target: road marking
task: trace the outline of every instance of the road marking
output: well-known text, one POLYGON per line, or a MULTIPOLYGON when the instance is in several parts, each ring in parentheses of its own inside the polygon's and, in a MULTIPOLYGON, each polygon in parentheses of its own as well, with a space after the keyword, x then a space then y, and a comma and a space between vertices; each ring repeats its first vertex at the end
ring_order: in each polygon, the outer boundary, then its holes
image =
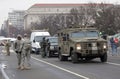
POLYGON ((6 65, 2 64, 0 64, 0 68, 3 76, 4 78, 5 79, 10 79, 4 70, 5 67, 6 69, 6 65))
POLYGON ((109 64, 119 66, 120 66, 120 64, 116 63, 108 62, 105 63, 109 64))
POLYGON ((85 79, 91 79, 89 78, 84 76, 76 73, 63 68, 53 64, 47 62, 36 58, 35 57, 31 57, 36 60, 44 63, 57 68, 61 70, 65 71, 72 74, 82 78, 85 79))

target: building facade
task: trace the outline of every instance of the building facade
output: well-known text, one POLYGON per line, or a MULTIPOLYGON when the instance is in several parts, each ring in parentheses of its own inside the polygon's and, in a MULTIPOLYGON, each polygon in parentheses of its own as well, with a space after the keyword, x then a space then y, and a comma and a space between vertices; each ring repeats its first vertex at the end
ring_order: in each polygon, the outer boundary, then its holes
POLYGON ((9 24, 13 26, 13 27, 22 28, 24 27, 24 19, 25 11, 23 10, 13 10, 13 11, 8 13, 8 18, 9 24))
POLYGON ((26 11, 26 13, 24 19, 24 21, 25 25, 23 26, 25 26, 24 29, 28 29, 31 28, 32 24, 32 23, 37 22, 41 22, 41 19, 51 15, 54 15, 62 13, 63 14, 67 14, 71 12, 69 11, 73 8, 77 8, 82 5, 85 5, 83 4, 36 4, 32 6, 26 11))
MULTIPOLYGON (((32 6, 27 10, 26 10, 24 18, 24 29, 33 29, 30 27, 34 27, 33 24, 33 23, 37 22, 35 23, 40 23, 42 19, 43 18, 47 17, 51 15, 55 15, 54 16, 58 14, 64 14, 64 16, 70 13, 70 10, 74 8, 78 8, 82 6, 88 6, 91 4, 35 4, 32 6)), ((96 5, 100 6, 99 5, 101 6, 101 4, 92 4, 96 6, 96 5)), ((107 5, 112 5, 110 4, 104 4, 107 5)))

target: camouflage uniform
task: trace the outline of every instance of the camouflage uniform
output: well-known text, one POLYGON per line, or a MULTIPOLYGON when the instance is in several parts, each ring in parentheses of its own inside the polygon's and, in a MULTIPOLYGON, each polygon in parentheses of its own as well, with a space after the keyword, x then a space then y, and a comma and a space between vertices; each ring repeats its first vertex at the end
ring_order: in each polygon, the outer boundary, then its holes
POLYGON ((46 55, 49 53, 50 49, 50 43, 48 38, 46 41, 46 55))
POLYGON ((21 55, 22 47, 23 43, 22 38, 21 36, 18 36, 17 39, 14 44, 14 49, 17 55, 18 63, 18 68, 21 68, 21 65, 20 67, 21 63, 21 55))
POLYGON ((10 56, 10 40, 7 40, 5 45, 6 51, 8 56, 10 56))
POLYGON ((41 50, 41 55, 43 59, 46 55, 46 41, 44 36, 43 39, 41 43, 40 42, 41 50))
POLYGON ((31 44, 30 40, 26 37, 24 37, 23 44, 22 57, 21 67, 22 66, 24 66, 24 68, 30 68, 30 64, 31 52, 31 44), (27 67, 25 67, 25 60, 27 60, 27 67))
POLYGON ((31 50, 31 43, 29 39, 25 38, 24 37, 24 41, 22 53, 22 63, 25 64, 25 57, 27 60, 27 65, 30 66, 30 60, 31 52, 30 54, 31 50))

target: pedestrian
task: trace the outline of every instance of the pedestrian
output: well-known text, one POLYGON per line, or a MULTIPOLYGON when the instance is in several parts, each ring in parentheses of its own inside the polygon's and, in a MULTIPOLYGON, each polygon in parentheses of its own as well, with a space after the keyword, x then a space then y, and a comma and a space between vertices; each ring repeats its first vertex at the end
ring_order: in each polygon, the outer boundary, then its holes
POLYGON ((10 56, 10 47, 11 45, 10 40, 6 40, 5 44, 5 48, 6 50, 7 56, 10 56))
POLYGON ((30 61, 31 55, 31 43, 27 35, 28 34, 24 34, 23 44, 22 57, 21 66, 22 68, 20 69, 30 69, 31 67, 30 61), (27 62, 27 63, 26 64, 26 62, 27 62))
POLYGON ((111 37, 110 41, 112 52, 112 56, 117 55, 117 47, 118 47, 116 42, 115 42, 113 37, 111 37))
POLYGON ((18 69, 21 69, 21 60, 22 56, 21 58, 22 48, 23 44, 22 37, 21 35, 17 35, 17 40, 15 41, 14 46, 13 46, 15 51, 17 55, 18 63, 18 69))
POLYGON ((46 56, 50 57, 49 56, 50 48, 50 44, 49 39, 46 39, 46 56))
POLYGON ((41 49, 41 57, 44 58, 45 58, 46 54, 46 41, 44 36, 43 39, 40 43, 41 49))

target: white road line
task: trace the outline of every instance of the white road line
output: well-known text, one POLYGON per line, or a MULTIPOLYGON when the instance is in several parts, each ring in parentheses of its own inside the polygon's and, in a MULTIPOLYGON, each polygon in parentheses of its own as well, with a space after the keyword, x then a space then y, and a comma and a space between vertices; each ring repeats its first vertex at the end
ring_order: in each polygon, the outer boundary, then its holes
POLYGON ((116 63, 108 62, 105 63, 109 64, 119 66, 120 66, 120 64, 116 63))
POLYGON ((67 72, 77 76, 82 78, 85 79, 91 79, 89 78, 84 76, 76 73, 63 68, 53 64, 47 62, 36 58, 35 57, 31 57, 36 60, 44 63, 50 65, 59 69, 67 72))
POLYGON ((3 68, 2 64, 0 64, 0 68, 3 76, 4 78, 5 79, 9 79, 9 78, 5 71, 4 70, 4 66, 3 68))

